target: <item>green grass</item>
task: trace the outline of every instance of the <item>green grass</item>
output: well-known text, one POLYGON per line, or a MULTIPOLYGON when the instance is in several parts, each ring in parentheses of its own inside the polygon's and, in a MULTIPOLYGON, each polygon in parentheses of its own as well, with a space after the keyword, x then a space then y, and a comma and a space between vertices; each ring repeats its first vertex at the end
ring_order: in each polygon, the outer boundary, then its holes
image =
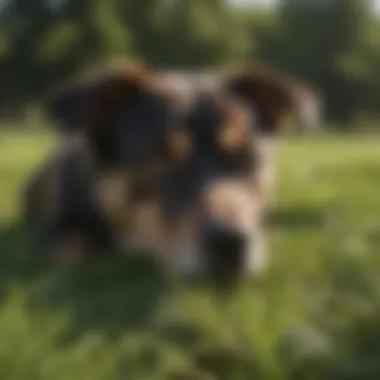
POLYGON ((232 297, 220 297, 205 287, 192 287, 164 276, 146 263, 99 259, 87 267, 49 267, 38 258, 28 256, 25 235, 17 218, 20 190, 30 170, 40 162, 49 146, 50 136, 38 132, 28 134, 0 133, 0 379, 11 380, 109 380, 225 379, 229 380, 276 379, 326 379, 363 380, 380 379, 380 140, 331 137, 287 140, 282 143, 278 156, 279 168, 276 212, 270 232, 270 248, 273 260, 270 271, 261 281, 243 284, 232 297))

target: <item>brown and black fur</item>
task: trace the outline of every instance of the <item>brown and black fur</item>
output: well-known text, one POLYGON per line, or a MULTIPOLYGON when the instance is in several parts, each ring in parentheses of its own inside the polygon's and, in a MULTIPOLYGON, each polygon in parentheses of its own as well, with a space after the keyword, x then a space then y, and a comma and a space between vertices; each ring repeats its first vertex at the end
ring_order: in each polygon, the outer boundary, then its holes
POLYGON ((191 81, 189 87, 193 93, 192 107, 188 124, 191 137, 195 149, 190 153, 194 161, 207 158, 208 162, 194 171, 183 169, 177 174, 180 179, 174 179, 171 188, 168 192, 176 216, 174 225, 180 228, 184 225, 181 232, 175 232, 170 235, 177 237, 178 246, 173 257, 180 258, 178 265, 185 271, 211 270, 221 275, 224 271, 237 273, 248 272, 260 272, 265 266, 267 260, 264 241, 267 204, 273 190, 274 153, 273 148, 278 137, 289 128, 298 116, 300 89, 306 89, 299 83, 292 80, 287 76, 263 66, 248 65, 227 75, 221 75, 218 80, 207 81, 207 86, 202 86, 203 80, 193 76, 182 77, 184 81, 191 81), (218 230, 219 238, 204 246, 204 238, 207 242, 207 231, 202 230, 202 224, 214 225, 220 223, 229 227, 223 232, 218 230), (239 221, 244 220, 245 210, 251 209, 249 234, 239 221), (252 247, 244 255, 238 245, 244 242, 252 247), (202 172, 207 165, 217 167, 213 174, 202 172), (233 234, 235 243, 226 251, 227 243, 233 234), (206 200, 210 197, 217 199, 211 203, 206 200), (239 236, 234 235, 237 231, 239 236))
POLYGON ((106 249, 111 245, 111 232, 94 195, 93 188, 96 184, 96 175, 95 168, 89 159, 88 152, 80 145, 72 146, 68 144, 65 148, 48 159, 34 174, 29 181, 25 191, 25 219, 35 232, 33 248, 39 252, 52 253, 57 258, 67 259, 71 258, 79 259, 89 249, 101 248, 106 249))
POLYGON ((263 64, 255 63, 248 63, 242 65, 228 74, 223 81, 223 89, 245 103, 247 107, 251 109, 256 119, 254 127, 256 137, 254 142, 260 157, 260 163, 257 175, 257 184, 260 189, 265 207, 274 195, 275 177, 275 152, 278 138, 288 132, 294 130, 298 122, 307 127, 316 125, 321 114, 319 97, 313 89, 299 80, 263 64))
MULTIPOLYGON (((57 226, 64 232, 71 231, 70 223, 74 220, 82 220, 82 230, 75 226, 82 236, 93 224, 103 232, 94 235, 111 236, 110 240, 117 243, 127 237, 131 246, 150 241, 150 247, 182 270, 188 270, 194 264, 184 263, 180 256, 185 252, 185 261, 195 259, 204 266, 215 267, 224 262, 219 272, 237 265, 236 271, 260 271, 266 261, 262 243, 264 232, 262 214, 270 187, 265 177, 272 164, 271 154, 266 155, 266 143, 275 139, 296 113, 296 100, 288 80, 265 69, 249 67, 226 76, 203 88, 202 82, 188 87, 189 91, 184 94, 169 76, 152 75, 139 67, 121 65, 104 71, 87 82, 81 82, 79 90, 90 98, 82 103, 74 100, 73 106, 86 103, 84 109, 80 107, 79 119, 64 121, 66 114, 60 106, 68 107, 68 99, 75 99, 76 84, 65 87, 62 95, 58 95, 50 106, 59 126, 70 126, 68 134, 79 138, 79 154, 67 148, 56 163, 50 163, 44 173, 45 180, 37 179, 39 191, 29 192, 40 194, 50 188, 46 184, 59 173, 60 187, 55 196, 61 200, 61 207, 52 214, 61 223, 48 221, 49 226, 57 226), (250 228, 252 239, 247 239, 252 248, 247 255, 235 255, 236 246, 222 257, 216 253, 218 244, 213 242, 205 254, 203 247, 206 232, 202 226, 225 223, 238 232, 240 242, 248 236, 247 226, 243 222, 246 210, 251 210, 250 228), (146 146, 141 152, 135 152, 130 143, 135 137, 132 133, 122 145, 117 144, 124 138, 117 133, 133 130, 134 125, 146 126, 143 142, 154 135, 154 122, 166 120, 167 116, 172 117, 171 128, 158 130, 158 143, 146 146), (154 111, 155 98, 167 102, 170 108, 148 123, 142 122, 140 110, 147 114, 154 111), (127 112, 126 124, 119 130, 117 118, 127 112), (79 206, 75 219, 66 212, 74 204, 79 206), (204 170, 208 165, 218 168, 212 175, 204 170), (197 166, 204 158, 208 161, 197 166), (217 201, 208 202, 209 197, 217 201)), ((36 209, 38 196, 33 195, 29 210, 36 209)), ((73 144, 67 139, 69 147, 73 144)))
POLYGON ((160 176, 167 162, 182 155, 184 150, 183 139, 178 139, 178 134, 169 132, 166 119, 171 107, 170 89, 166 89, 162 83, 153 79, 142 66, 125 62, 106 69, 86 81, 73 82, 56 92, 48 107, 57 127, 63 129, 60 153, 54 155, 37 172, 30 182, 26 192, 25 215, 31 223, 39 223, 47 234, 63 236, 73 233, 91 241, 100 236, 107 242, 111 230, 111 235, 123 234, 123 229, 128 229, 131 204, 139 202, 154 193, 155 179, 160 176), (126 141, 126 146, 117 143, 129 129, 141 125, 145 130, 144 139, 148 142, 151 137, 150 128, 157 127, 154 131, 156 140, 144 147, 144 140, 142 146, 142 153, 137 150, 130 154, 129 147, 133 148, 133 134, 127 135, 132 141, 126 141), (159 117, 151 124, 143 118, 154 111, 159 117), (126 121, 124 126, 116 117, 126 111, 126 121), (78 96, 86 99, 80 103, 83 108, 78 107, 78 96), (44 201, 51 198, 51 206, 44 201))

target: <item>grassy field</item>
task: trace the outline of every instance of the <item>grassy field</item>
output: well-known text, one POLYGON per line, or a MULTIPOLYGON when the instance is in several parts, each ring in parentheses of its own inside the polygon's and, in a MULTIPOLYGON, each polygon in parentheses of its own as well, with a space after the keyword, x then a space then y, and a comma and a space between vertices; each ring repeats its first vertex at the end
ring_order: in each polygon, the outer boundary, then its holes
POLYGON ((165 277, 146 263, 114 262, 101 259, 86 267, 49 267, 38 258, 28 256, 25 234, 18 219, 20 189, 29 170, 39 163, 49 146, 49 136, 35 133, 21 135, 1 133, 0 141, 0 379, 9 380, 172 380, 223 379, 227 380, 276 379, 308 380, 327 379, 361 380, 380 379, 380 139, 328 138, 288 140, 283 142, 278 156, 279 168, 278 201, 270 232, 270 248, 273 256, 270 271, 260 282, 242 284, 232 297, 220 297, 204 286, 196 288, 165 277))

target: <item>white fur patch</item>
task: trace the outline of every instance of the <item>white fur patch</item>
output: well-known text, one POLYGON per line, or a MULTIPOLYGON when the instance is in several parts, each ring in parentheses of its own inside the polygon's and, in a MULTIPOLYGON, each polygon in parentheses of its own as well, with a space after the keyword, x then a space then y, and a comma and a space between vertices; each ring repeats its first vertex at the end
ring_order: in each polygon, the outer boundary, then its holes
POLYGON ((245 267, 247 275, 252 275, 256 276, 264 273, 267 267, 268 263, 268 255, 264 239, 264 235, 260 230, 252 235, 246 258, 247 258, 245 267))

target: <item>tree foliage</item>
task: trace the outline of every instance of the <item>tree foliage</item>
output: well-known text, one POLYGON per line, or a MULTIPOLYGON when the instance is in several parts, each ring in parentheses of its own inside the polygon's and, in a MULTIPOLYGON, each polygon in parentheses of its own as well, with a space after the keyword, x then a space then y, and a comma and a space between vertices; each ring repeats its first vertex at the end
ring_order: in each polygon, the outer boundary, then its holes
POLYGON ((251 5, 237 6, 226 0, 57 0, 4 0, 0 8, 0 62, 2 85, 0 92, 0 106, 2 111, 11 108, 21 109, 31 102, 38 101, 53 84, 60 81, 79 68, 101 64, 106 59, 116 56, 131 56, 144 59, 158 67, 172 67, 211 68, 242 59, 262 60, 310 81, 324 94, 328 117, 344 124, 363 114, 378 116, 377 105, 380 99, 380 22, 371 10, 371 0, 328 0, 324 1, 306 0, 282 0, 277 8, 263 10, 251 5))

